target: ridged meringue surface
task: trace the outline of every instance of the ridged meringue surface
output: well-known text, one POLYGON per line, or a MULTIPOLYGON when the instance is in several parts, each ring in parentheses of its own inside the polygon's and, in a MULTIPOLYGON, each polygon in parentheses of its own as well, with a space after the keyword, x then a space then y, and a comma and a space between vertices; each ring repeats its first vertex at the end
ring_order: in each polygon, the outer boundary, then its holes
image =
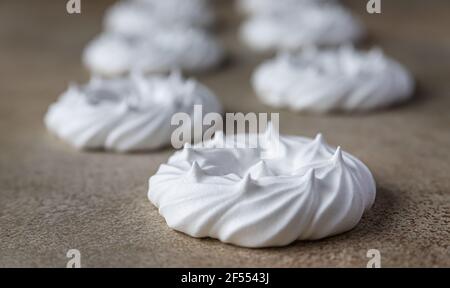
POLYGON ((201 28, 211 26, 215 17, 207 2, 203 0, 143 0, 135 0, 133 1, 121 1, 109 8, 105 15, 105 27, 106 31, 129 36, 144 35, 150 35, 156 30, 165 29, 169 26, 176 27, 196 27, 201 28))
POLYGON ((333 4, 324 4, 322 5, 306 5, 291 9, 253 15, 243 23, 240 29, 240 37, 249 47, 257 51, 298 50, 306 46, 316 45, 323 46, 331 46, 354 42, 360 39, 364 33, 361 25, 359 21, 353 17, 351 13, 341 6, 333 4))
POLYGON ((93 149, 102 148, 121 152, 153 149, 168 145, 171 140, 172 131, 177 127, 171 127, 171 117, 178 112, 183 112, 192 116, 194 105, 203 105, 203 112, 221 112, 221 106, 213 93, 204 86, 193 80, 184 80, 178 73, 174 73, 168 77, 162 76, 145 77, 139 73, 133 73, 129 78, 102 79, 94 79, 88 84, 81 86, 72 85, 56 102, 50 106, 45 117, 45 123, 48 129, 60 138, 80 149, 93 149))
POLYGON ((190 71, 200 71, 210 69, 218 65, 223 58, 224 52, 222 47, 218 40, 208 33, 197 29, 187 28, 169 28, 167 29, 158 29, 147 35, 136 37, 126 37, 117 33, 111 33, 107 32, 102 34, 92 41, 86 48, 83 55, 83 61, 86 67, 94 73, 102 75, 120 75, 128 72, 134 69, 138 69, 147 72, 167 72, 173 69, 178 69, 190 71))
POLYGON ((314 140, 295 136, 280 136, 279 141, 274 138, 250 134, 250 141, 266 141, 265 145, 260 145, 256 148, 230 148, 229 141, 246 141, 238 137, 224 137, 220 134, 203 147, 187 146, 181 151, 177 152, 150 178, 148 196, 151 202, 155 205, 170 227, 194 237, 211 237, 227 243, 254 248, 287 245, 296 240, 314 240, 338 234, 349 230, 356 226, 365 211, 370 208, 374 201, 376 192, 375 183, 370 171, 362 162, 339 148, 335 149, 326 144, 320 134, 314 140), (216 148, 223 147, 223 141, 227 142, 226 148, 216 148), (273 155, 268 158, 262 155, 273 155))
POLYGON ((408 71, 396 61, 385 56, 381 50, 373 49, 369 52, 357 51, 352 47, 345 46, 338 49, 321 50, 309 49, 297 54, 284 53, 260 65, 255 71, 252 78, 252 86, 261 100, 268 105, 299 111, 327 112, 332 110, 351 111, 362 111, 385 107, 406 100, 411 97, 414 89, 414 80, 408 71))

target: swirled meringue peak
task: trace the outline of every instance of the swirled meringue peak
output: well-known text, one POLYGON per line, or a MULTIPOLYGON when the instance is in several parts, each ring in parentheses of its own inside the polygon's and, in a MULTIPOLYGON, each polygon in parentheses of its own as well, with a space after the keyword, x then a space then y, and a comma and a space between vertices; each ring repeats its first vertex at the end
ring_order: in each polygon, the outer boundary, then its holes
POLYGON ((326 144, 320 134, 314 140, 297 136, 261 137, 268 142, 255 148, 233 148, 227 145, 222 148, 214 148, 224 141, 255 141, 261 135, 249 134, 245 138, 239 137, 224 136, 220 134, 201 147, 187 146, 181 151, 177 152, 150 178, 148 196, 151 202, 155 205, 170 227, 194 237, 209 237, 218 239, 223 242, 252 248, 288 245, 296 240, 315 240, 345 232, 356 226, 365 211, 370 208, 374 201, 376 192, 375 183, 369 169, 359 160, 339 148, 335 149, 326 144), (270 153, 271 157, 262 157, 270 153))
POLYGON ((145 77, 140 73, 132 73, 128 78, 103 79, 92 79, 88 84, 81 86, 73 85, 60 97, 58 101, 50 106, 45 118, 45 123, 48 129, 60 138, 80 149, 95 149, 102 148, 121 152, 154 149, 170 144, 172 131, 176 128, 171 126, 171 117, 178 112, 184 112, 191 116, 194 111, 194 105, 202 105, 203 111, 220 113, 222 109, 214 94, 204 86, 193 80, 184 80, 179 73, 173 73, 169 76, 157 76, 145 77))
POLYGON ((215 17, 207 2, 203 0, 163 0, 135 0, 133 1, 121 1, 114 5, 106 12, 104 24, 107 31, 118 33, 129 36, 146 35, 153 33, 154 30, 164 29, 169 26, 180 27, 195 27, 199 28, 211 26, 215 17))
POLYGON ((414 89, 414 81, 410 73, 400 64, 394 60, 386 57, 380 49, 373 49, 367 52, 363 51, 357 51, 352 47, 347 46, 336 49, 323 50, 309 49, 297 54, 282 53, 273 59, 265 62, 256 69, 252 78, 252 86, 261 100, 268 105, 299 111, 326 112, 334 110, 347 111, 364 111, 389 106, 395 103, 401 102, 411 97, 414 89))
POLYGON ((316 45, 323 46, 329 46, 338 45, 355 42, 363 36, 364 32, 362 27, 359 21, 353 17, 351 13, 341 6, 333 4, 325 4, 321 5, 306 5, 280 11, 277 10, 272 13, 267 13, 257 14, 251 17, 243 23, 240 29, 240 33, 241 39, 251 48, 260 52, 279 50, 298 50, 306 46, 316 45))
POLYGON ((96 38, 88 45, 84 52, 83 61, 86 67, 96 74, 112 76, 119 75, 129 72, 130 70, 137 69, 150 73, 155 72, 167 72, 173 69, 177 69, 191 71, 200 71, 210 69, 218 65, 223 58, 224 54, 223 48, 216 38, 205 32, 197 29, 185 28, 168 28, 156 30, 148 35, 137 37, 128 37, 115 33, 105 33, 96 38))

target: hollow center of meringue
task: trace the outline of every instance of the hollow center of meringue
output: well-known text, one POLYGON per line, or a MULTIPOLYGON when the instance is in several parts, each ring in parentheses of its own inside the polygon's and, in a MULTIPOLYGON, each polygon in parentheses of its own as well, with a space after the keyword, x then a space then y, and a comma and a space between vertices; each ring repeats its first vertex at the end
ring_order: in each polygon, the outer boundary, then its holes
POLYGON ((85 97, 88 104, 93 106, 102 105, 118 105, 124 103, 132 110, 136 110, 150 108, 156 105, 171 105, 180 101, 185 101, 188 96, 193 92, 197 84, 193 81, 183 81, 180 74, 174 73, 168 78, 154 78, 150 80, 141 75, 135 75, 128 79, 107 80, 99 79, 94 79, 87 85, 81 88, 82 93, 85 97))
POLYGON ((350 77, 370 75, 377 71, 382 70, 385 66, 385 61, 383 59, 383 53, 376 49, 374 49, 367 53, 355 51, 353 47, 342 47, 336 51, 323 51, 311 50, 299 55, 294 55, 290 54, 281 56, 288 65, 306 74, 315 76, 319 75, 324 76, 328 75, 345 76, 350 77))
POLYGON ((206 175, 213 176, 238 175, 241 179, 249 175, 254 180, 266 177, 299 176, 305 175, 313 169, 327 169, 344 160, 340 148, 334 149, 323 142, 321 135, 318 135, 315 140, 306 139, 302 142, 297 139, 283 138, 278 145, 279 147, 272 145, 266 147, 269 151, 270 157, 267 157, 266 151, 260 147, 256 148, 210 148, 194 149, 186 155, 191 164, 194 159, 206 175))

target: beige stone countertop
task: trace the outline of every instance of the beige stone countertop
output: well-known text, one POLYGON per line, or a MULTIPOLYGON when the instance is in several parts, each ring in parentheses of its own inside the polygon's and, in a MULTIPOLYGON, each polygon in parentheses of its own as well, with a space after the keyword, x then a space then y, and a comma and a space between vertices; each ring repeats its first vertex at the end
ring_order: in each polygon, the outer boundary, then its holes
POLYGON ((308 115, 273 109, 260 103, 252 91, 249 82, 252 69, 265 58, 246 49, 237 39, 236 30, 240 20, 229 1, 218 1, 219 23, 217 31, 229 51, 229 59, 223 69, 195 76, 217 93, 228 112, 280 112, 280 132, 313 137, 320 130, 331 145, 339 145, 365 162, 374 174, 377 184, 377 198, 373 209, 365 215, 359 225, 350 232, 320 241, 295 243, 287 247, 267 249, 247 249, 224 244, 213 239, 195 239, 169 229, 155 207, 147 199, 148 179, 172 153, 171 149, 130 155, 99 152, 79 152, 48 134, 43 124, 43 117, 47 108, 72 80, 82 82, 89 78, 81 63, 81 52, 86 43, 100 31, 102 14, 111 1, 82 1, 82 15, 67 15, 64 1, 54 0, 31 1, 23 0, 2 0, 0 6, 0 267, 66 267, 66 252, 73 248, 81 250, 83 267, 330 267, 365 267, 368 260, 366 253, 368 249, 380 249, 382 266, 450 266, 450 32, 450 1, 399 0, 383 2, 382 15, 369 15, 365 10, 366 1, 344 1, 366 24, 371 36, 366 45, 377 44, 412 71, 418 82, 418 91, 414 100, 407 104, 367 114, 308 115))

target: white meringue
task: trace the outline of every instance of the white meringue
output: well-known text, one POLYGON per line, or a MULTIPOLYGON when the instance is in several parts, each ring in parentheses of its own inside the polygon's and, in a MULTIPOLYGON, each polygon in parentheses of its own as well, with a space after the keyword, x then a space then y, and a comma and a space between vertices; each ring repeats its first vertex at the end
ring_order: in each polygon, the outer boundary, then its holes
POLYGON ((327 46, 338 45, 350 42, 354 42, 361 38, 364 33, 360 22, 352 16, 350 12, 337 5, 325 4, 323 5, 306 5, 296 9, 288 9, 285 11, 277 11, 267 14, 258 14, 251 17, 243 23, 240 29, 240 35, 242 40, 251 48, 257 51, 286 50, 298 50, 306 46, 313 45, 327 46))
POLYGON ((287 11, 291 9, 298 9, 303 7, 306 5, 314 5, 321 4, 329 2, 335 2, 335 0, 275 0, 237 0, 236 3, 237 9, 241 12, 247 14, 265 14, 283 11, 287 11))
POLYGON ((260 65, 255 71, 252 78, 252 86, 261 100, 268 105, 299 111, 305 110, 317 112, 326 112, 334 110, 351 111, 361 111, 385 107, 405 100, 411 97, 414 89, 414 81, 409 72, 396 61, 385 56, 381 50, 373 49, 368 52, 357 51, 352 47, 342 47, 334 50, 323 50, 309 49, 299 54, 281 54, 275 58, 267 61, 260 65))
MULTIPOLYGON (((363 214, 374 202, 376 191, 375 183, 370 171, 363 163, 348 153, 332 148, 324 143, 320 133, 315 140, 294 136, 280 136, 274 157, 264 160, 262 154, 268 152, 263 149, 213 148, 225 141, 246 141, 239 137, 224 137, 220 134, 202 148, 186 146, 183 151, 177 152, 150 178, 148 196, 151 202, 155 205, 170 227, 194 237, 212 237, 224 242, 247 247, 263 247, 287 245, 296 240, 314 240, 338 234, 349 230, 356 226, 363 214)), ((269 142, 264 145, 266 150, 272 150, 276 139, 269 137, 261 137, 269 142)), ((255 134, 249 134, 250 142, 260 137, 255 134)))
POLYGON ((171 127, 171 118, 175 112, 184 112, 191 115, 195 104, 202 105, 205 112, 221 112, 221 107, 215 96, 204 86, 193 80, 183 80, 179 74, 174 73, 168 77, 159 76, 145 77, 139 73, 133 73, 130 77, 106 80, 102 79, 94 79, 85 86, 71 86, 60 98, 57 102, 51 105, 45 117, 45 123, 48 129, 65 141, 80 149, 89 149, 104 148, 109 150, 124 151, 155 149, 169 144, 171 140, 171 133, 176 127, 171 127))
POLYGON ((111 33, 104 33, 92 41, 87 47, 84 52, 83 59, 84 64, 94 73, 104 75, 118 75, 126 73, 134 69, 138 69, 147 72, 167 72, 173 69, 178 69, 192 71, 198 71, 210 69, 218 65, 223 58, 224 54, 223 48, 220 44, 214 37, 203 31, 195 29, 159 29, 148 35, 141 37, 124 37, 123 35, 111 33))
POLYGON ((105 14, 105 27, 106 31, 117 33, 129 36, 146 35, 153 33, 153 31, 170 27, 206 27, 211 25, 214 20, 214 15, 207 2, 203 0, 163 0, 135 0, 133 1, 121 1, 111 7, 105 14))

